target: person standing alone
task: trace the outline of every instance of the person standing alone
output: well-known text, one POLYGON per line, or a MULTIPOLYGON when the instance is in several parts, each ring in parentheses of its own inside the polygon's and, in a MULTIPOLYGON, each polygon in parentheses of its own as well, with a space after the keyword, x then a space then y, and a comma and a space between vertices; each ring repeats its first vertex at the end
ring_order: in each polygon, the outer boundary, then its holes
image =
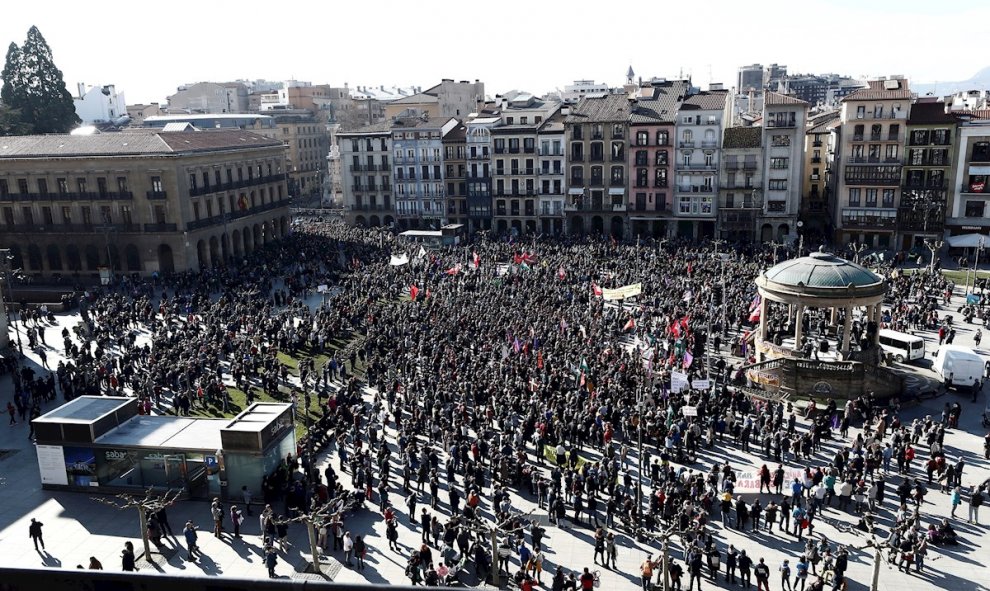
POLYGON ((43 535, 42 531, 43 523, 40 522, 33 518, 32 517, 29 529, 29 537, 33 540, 36 551, 45 550, 45 545, 43 539, 43 535), (39 549, 39 543, 40 545, 40 550, 39 549))

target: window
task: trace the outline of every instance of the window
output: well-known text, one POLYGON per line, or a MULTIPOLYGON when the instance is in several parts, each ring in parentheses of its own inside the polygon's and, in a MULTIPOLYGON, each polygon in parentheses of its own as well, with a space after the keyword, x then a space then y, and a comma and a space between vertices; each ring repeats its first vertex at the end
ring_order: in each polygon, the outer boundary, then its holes
POLYGON ((624 132, 624 128, 622 124, 614 124, 612 132, 612 138, 624 138, 625 136, 624 132))
POLYGON ((877 207, 877 189, 866 189, 866 194, 864 206, 869 207, 877 207))
POLYGON ((899 124, 890 124, 888 131, 888 138, 887 136, 888 141, 898 141, 899 137, 899 124))
POLYGON ((61 209, 62 223, 65 224, 72 224, 72 212, 71 207, 67 206, 63 206, 61 209))
POLYGON ((789 157, 772 157, 770 160, 770 169, 787 169, 789 165, 789 157))
POLYGON ((768 185, 768 189, 772 191, 787 191, 787 179, 770 179, 768 185))
POLYGON ((80 177, 76 179, 77 185, 77 191, 84 196, 87 191, 87 183, 86 178, 80 177))
POLYGON ((857 119, 861 119, 865 118, 865 112, 866 108, 865 105, 859 105, 861 106, 857 106, 856 113, 856 117, 857 119))
POLYGON ((646 131, 637 131, 636 136, 636 146, 644 146, 648 145, 649 139, 649 133, 646 131))
POLYGON ((857 188, 848 188, 848 198, 849 206, 853 207, 857 207, 860 205, 860 201, 861 189, 857 188))
POLYGON ((909 152, 909 161, 911 165, 918 166, 922 166, 924 161, 924 150, 920 149, 911 149, 909 152))
POLYGON ((126 177, 117 177, 117 187, 119 193, 123 194, 128 192, 128 185, 126 177))
POLYGON ((656 145, 661 146, 668 145, 669 139, 669 131, 656 131, 656 145))
POLYGON ((984 217, 986 202, 981 200, 975 200, 973 201, 967 201, 965 208, 965 217, 984 217))
POLYGON ((882 133, 882 125, 878 124, 873 124, 871 127, 870 141, 880 141, 882 133))
POLYGON ((973 144, 971 159, 972 162, 990 162, 990 142, 980 141, 973 144))
POLYGON ((910 135, 910 139, 909 141, 910 145, 927 145, 929 142, 928 138, 929 132, 928 130, 913 130, 910 135))
MULTIPOLYGON (((189 175, 189 186, 190 190, 195 191, 197 188, 197 178, 195 174, 191 173, 189 175)), ((98 184, 103 179, 98 179, 98 184)), ((101 193, 102 196, 102 190, 101 193)))
POLYGON ((29 192, 27 179, 18 179, 17 184, 18 182, 18 192, 23 195, 24 194, 28 194, 29 192))
POLYGON ((22 207, 22 216, 23 220, 26 225, 30 226, 34 224, 33 211, 30 206, 22 207))
POLYGON ((635 166, 648 166, 648 152, 644 150, 637 150, 635 154, 635 166))
POLYGON ((894 197, 895 193, 894 189, 884 189, 882 196, 882 207, 889 208, 894 207, 894 197))
POLYGON ((42 206, 42 225, 50 226, 54 224, 52 209, 50 206, 42 206))
POLYGON ((777 147, 786 147, 790 146, 790 137, 787 135, 772 135, 772 146, 777 147))
POLYGON ((882 118, 883 116, 883 106, 884 105, 880 104, 874 106, 874 112, 873 114, 874 118, 882 118))
POLYGON ((655 187, 667 187, 668 182, 667 177, 667 169, 657 169, 655 172, 655 187))
POLYGON ((620 161, 624 159, 624 146, 623 142, 612 142, 611 147, 611 161, 620 161))
POLYGON ((895 144, 887 144, 885 150, 885 160, 888 162, 894 162, 898 161, 898 156, 899 146, 895 144))
POLYGON ((37 183, 38 187, 38 193, 42 195, 47 195, 48 191, 47 180, 45 179, 38 179, 37 183))
POLYGON ((665 150, 660 150, 656 152, 656 160, 655 164, 658 166, 666 166, 668 163, 668 152, 665 150))
POLYGON ((945 129, 932 130, 932 143, 938 145, 948 145, 950 142, 950 130, 945 129))

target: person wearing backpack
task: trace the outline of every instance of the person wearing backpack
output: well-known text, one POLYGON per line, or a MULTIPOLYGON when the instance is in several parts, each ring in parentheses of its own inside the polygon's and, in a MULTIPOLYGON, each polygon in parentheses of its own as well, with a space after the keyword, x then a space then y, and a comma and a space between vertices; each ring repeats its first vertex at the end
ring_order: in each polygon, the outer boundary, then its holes
POLYGON ((788 591, 792 591, 791 583, 790 579, 791 569, 789 564, 789 560, 785 559, 779 568, 781 579, 782 590, 785 589, 788 591))
POLYGON ((806 581, 808 573, 808 562, 805 556, 801 555, 795 566, 796 573, 794 583, 795 590, 800 583, 800 591, 804 591, 805 589, 806 581))

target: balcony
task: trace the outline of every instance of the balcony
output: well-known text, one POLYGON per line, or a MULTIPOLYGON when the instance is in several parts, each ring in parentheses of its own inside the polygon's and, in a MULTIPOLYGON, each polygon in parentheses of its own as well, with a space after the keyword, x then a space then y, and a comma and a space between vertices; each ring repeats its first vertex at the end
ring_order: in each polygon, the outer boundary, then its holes
POLYGON ((811 181, 819 181, 820 179, 820 175, 818 174, 811 174, 810 173, 809 178, 811 181))
POLYGON ((822 159, 819 157, 812 157, 811 159, 811 163, 816 164, 817 164, 821 163, 822 159))
POLYGON ((627 204, 623 203, 618 203, 620 204, 613 203, 611 208, 613 212, 626 212, 627 210, 627 204))
POLYGON ((694 148, 695 146, 695 142, 693 141, 682 141, 678 142, 678 147, 681 148, 694 148))
POLYGON ((716 167, 714 163, 708 164, 709 163, 691 164, 677 163, 676 169, 680 171, 715 171, 716 167))
POLYGON ((610 186, 613 187, 624 187, 625 185, 625 180, 622 178, 612 178, 610 181, 610 186))
POLYGON ((968 183, 960 186, 960 192, 964 194, 990 194, 990 183, 968 183))
POLYGON ((864 140, 864 135, 862 134, 853 134, 852 139, 852 141, 857 142, 865 141, 864 140))
POLYGON ((815 147, 821 147, 822 145, 822 141, 818 140, 816 140, 812 142, 812 146, 815 147))
POLYGON ((604 186, 604 179, 602 178, 592 178, 589 183, 589 186, 594 187, 600 187, 604 186))
POLYGON ((56 224, 17 224, 4 226, 7 232, 22 233, 56 233, 60 234, 77 233, 100 233, 104 232, 117 233, 133 233, 141 231, 141 225, 133 223, 103 224, 104 225, 84 224, 56 224))
POLYGON ((503 147, 496 146, 494 149, 494 153, 497 154, 502 154, 506 153, 506 149, 503 145, 503 147))
POLYGON ((714 191, 713 186, 701 185, 679 185, 675 188, 677 192, 686 193, 713 193, 714 191))
POLYGON ((701 143, 701 147, 707 149, 711 149, 718 148, 718 142, 716 141, 702 141, 701 143))
POLYGON ((146 198, 149 200, 167 200, 167 191, 146 191, 146 198))
POLYGON ((604 162, 605 158, 604 159, 604 154, 591 154, 589 158, 590 163, 591 162, 604 162))
POLYGON ((516 154, 520 153, 520 149, 517 145, 516 147, 509 147, 508 149, 508 153, 512 154, 516 154))
POLYGON ((902 185, 902 188, 907 191, 942 191, 947 189, 947 182, 945 180, 938 182, 929 182, 925 181, 919 182, 913 182, 909 181, 902 185))
POLYGON ((796 118, 792 117, 788 118, 769 118, 766 122, 766 128, 791 128, 796 127, 796 118))
POLYGON ((582 162, 584 161, 584 157, 582 153, 572 153, 572 154, 569 160, 572 162, 582 162))
POLYGON ((143 225, 144 232, 157 233, 174 232, 178 231, 178 227, 176 223, 147 223, 143 225))

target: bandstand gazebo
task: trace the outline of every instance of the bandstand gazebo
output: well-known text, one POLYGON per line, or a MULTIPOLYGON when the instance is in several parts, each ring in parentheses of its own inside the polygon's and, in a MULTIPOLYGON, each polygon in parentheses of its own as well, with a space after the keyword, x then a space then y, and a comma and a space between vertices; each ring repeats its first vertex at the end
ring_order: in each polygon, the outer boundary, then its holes
POLYGON ((887 280, 858 264, 822 251, 807 256, 783 261, 762 273, 755 281, 760 296, 758 329, 755 333, 756 364, 749 366, 747 373, 751 380, 764 386, 800 394, 845 395, 878 390, 883 394, 895 394, 902 384, 900 376, 880 366, 879 327, 883 300, 888 288, 887 280), (817 317, 820 330, 815 333, 812 347, 815 355, 809 357, 802 345, 805 335, 805 318, 812 310, 817 317), (768 337, 768 326, 772 321, 776 327, 776 342, 768 337), (860 340, 853 342, 854 322, 859 322, 860 340), (826 347, 821 346, 830 338, 841 334, 840 340, 826 347))

